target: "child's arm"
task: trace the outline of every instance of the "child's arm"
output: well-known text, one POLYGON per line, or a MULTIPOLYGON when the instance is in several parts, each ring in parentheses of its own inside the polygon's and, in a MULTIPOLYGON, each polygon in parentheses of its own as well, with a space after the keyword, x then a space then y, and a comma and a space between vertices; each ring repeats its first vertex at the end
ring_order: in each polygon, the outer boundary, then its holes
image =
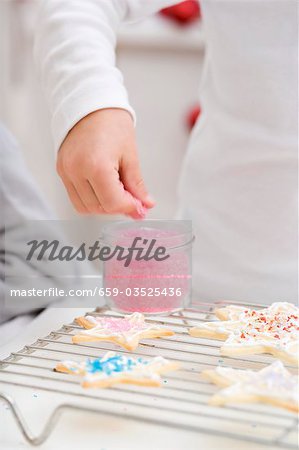
POLYGON ((143 216, 146 208, 151 208, 154 204, 147 192, 140 171, 136 147, 134 125, 134 113, 129 104, 121 73, 115 66, 116 33, 121 21, 134 20, 144 15, 149 14, 178 1, 169 0, 43 0, 37 28, 35 52, 52 113, 52 124, 55 146, 59 150, 57 160, 57 170, 63 181, 73 205, 80 213, 120 213, 139 218, 143 216))

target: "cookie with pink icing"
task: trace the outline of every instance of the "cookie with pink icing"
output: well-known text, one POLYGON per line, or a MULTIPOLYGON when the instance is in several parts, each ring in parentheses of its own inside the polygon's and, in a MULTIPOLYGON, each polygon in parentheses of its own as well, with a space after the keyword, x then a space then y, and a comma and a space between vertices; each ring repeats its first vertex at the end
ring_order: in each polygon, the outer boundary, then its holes
POLYGON ((173 331, 155 324, 151 324, 146 322, 143 314, 137 312, 123 317, 97 316, 88 315, 84 317, 80 317, 76 319, 77 323, 84 328, 79 334, 74 335, 72 339, 73 343, 90 342, 102 341, 111 342, 120 346, 130 351, 134 350, 138 347, 140 340, 157 338, 174 335, 173 331))
POLYGON ((298 365, 299 333, 299 308, 292 304, 284 302, 276 302, 267 308, 259 309, 251 309, 233 305, 218 309, 214 312, 220 320, 209 322, 204 322, 189 330, 190 336, 217 339, 225 341, 220 350, 222 355, 229 356, 237 356, 253 354, 269 353, 278 358, 291 364, 298 365))
POLYGON ((216 369, 203 371, 202 374, 205 378, 219 386, 224 388, 210 398, 209 404, 220 406, 230 403, 249 403, 259 402, 269 404, 287 409, 293 412, 298 412, 299 408, 298 387, 298 376, 290 373, 283 365, 281 361, 277 361, 259 371, 233 369, 226 367, 217 367, 216 369))

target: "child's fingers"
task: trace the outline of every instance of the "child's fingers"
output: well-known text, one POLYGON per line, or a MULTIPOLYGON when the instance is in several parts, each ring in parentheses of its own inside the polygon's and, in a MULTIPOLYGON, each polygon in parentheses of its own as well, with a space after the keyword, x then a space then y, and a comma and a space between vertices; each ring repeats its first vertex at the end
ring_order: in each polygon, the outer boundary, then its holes
POLYGON ((62 180, 66 189, 68 193, 68 195, 76 211, 82 214, 88 214, 88 211, 86 207, 80 197, 75 187, 72 182, 67 179, 66 177, 62 177, 62 180))
POLYGON ((93 189, 88 180, 84 179, 80 180, 77 180, 72 183, 76 186, 76 190, 87 210, 90 214, 105 214, 105 212, 98 199, 93 189))
POLYGON ((145 208, 143 208, 141 203, 136 199, 127 191, 125 189, 122 182, 120 181, 118 171, 112 166, 106 166, 105 168, 101 168, 90 179, 90 183, 104 211, 109 214, 125 214, 135 218, 145 217, 145 208))
POLYGON ((121 178, 125 188, 128 191, 135 197, 141 201, 143 205, 147 208, 151 208, 155 205, 154 201, 148 193, 141 172, 138 160, 136 155, 133 156, 125 157, 122 162, 121 173, 121 178))

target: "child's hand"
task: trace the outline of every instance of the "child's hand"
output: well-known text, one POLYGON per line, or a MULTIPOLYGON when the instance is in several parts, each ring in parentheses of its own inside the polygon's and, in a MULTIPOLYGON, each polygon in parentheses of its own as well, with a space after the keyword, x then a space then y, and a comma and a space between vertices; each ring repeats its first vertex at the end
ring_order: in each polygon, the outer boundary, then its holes
POLYGON ((110 108, 96 111, 90 114, 77 123, 67 135, 58 153, 57 164, 57 170, 66 188, 72 204, 78 212, 88 214, 124 214, 136 218, 144 218, 147 208, 154 207, 154 202, 149 196, 145 187, 140 170, 136 147, 134 126, 130 115, 126 110, 110 108))

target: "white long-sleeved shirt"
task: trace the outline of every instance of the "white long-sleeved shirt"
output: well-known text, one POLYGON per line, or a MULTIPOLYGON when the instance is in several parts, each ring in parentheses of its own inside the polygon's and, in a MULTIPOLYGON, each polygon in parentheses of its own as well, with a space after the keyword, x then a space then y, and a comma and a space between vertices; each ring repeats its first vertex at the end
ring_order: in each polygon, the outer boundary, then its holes
MULTIPOLYGON (((297 53, 297 12, 298 4, 296 0, 201 0, 207 47, 205 78, 201 81, 200 97, 203 113, 193 132, 183 168, 179 187, 180 205, 178 217, 192 218, 196 239, 194 250, 194 293, 203 300, 221 299, 269 302, 280 299, 294 301, 297 297, 297 53)), ((122 21, 138 19, 176 1, 158 0, 44 0, 38 24, 35 52, 52 113, 52 123, 55 145, 57 149, 73 125, 90 112, 107 107, 125 108, 135 115, 129 104, 121 74, 115 65, 116 30, 122 21)))

